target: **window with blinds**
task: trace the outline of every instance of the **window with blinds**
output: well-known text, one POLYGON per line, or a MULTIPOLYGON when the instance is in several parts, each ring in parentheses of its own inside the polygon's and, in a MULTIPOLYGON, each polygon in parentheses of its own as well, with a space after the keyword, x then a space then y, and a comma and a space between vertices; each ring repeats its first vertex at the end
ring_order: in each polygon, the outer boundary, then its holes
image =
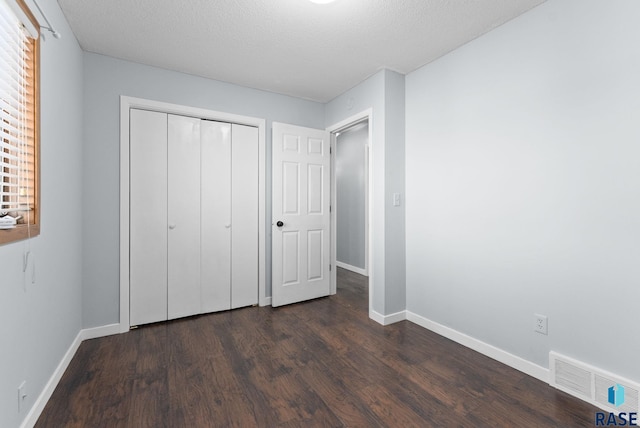
POLYGON ((39 75, 39 47, 37 22, 23 0, 0 0, 0 245, 39 234, 39 97, 38 93, 39 75))

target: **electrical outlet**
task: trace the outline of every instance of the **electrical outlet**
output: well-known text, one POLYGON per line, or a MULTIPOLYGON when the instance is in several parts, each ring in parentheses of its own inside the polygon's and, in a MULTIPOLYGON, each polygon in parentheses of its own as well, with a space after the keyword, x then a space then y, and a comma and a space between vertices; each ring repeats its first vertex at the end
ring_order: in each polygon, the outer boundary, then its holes
POLYGON ((18 413, 21 413, 24 407, 27 396, 26 383, 26 381, 23 381, 18 388, 18 413))
POLYGON ((538 314, 534 314, 534 331, 541 334, 546 335, 548 334, 548 323, 547 316, 538 314))

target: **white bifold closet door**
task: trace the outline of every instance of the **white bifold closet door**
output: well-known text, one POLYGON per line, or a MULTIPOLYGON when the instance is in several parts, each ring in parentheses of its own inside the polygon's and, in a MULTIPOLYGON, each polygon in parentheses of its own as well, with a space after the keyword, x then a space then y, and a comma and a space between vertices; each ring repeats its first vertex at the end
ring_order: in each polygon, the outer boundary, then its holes
POLYGON ((167 197, 168 229, 167 298, 167 318, 172 319, 201 313, 201 242, 200 209, 201 200, 200 187, 200 119, 172 115, 168 115, 168 178, 167 197))
POLYGON ((168 257, 167 246, 168 242, 167 197, 167 115, 153 112, 138 110, 130 110, 130 268, 129 272, 130 292, 130 325, 138 325, 167 319, 167 275, 168 257))
POLYGON ((130 324, 136 325, 257 304, 258 295, 258 129, 253 127, 132 109, 130 124, 130 324))
POLYGON ((201 213, 202 241, 202 296, 203 312, 211 312, 257 304, 258 264, 258 160, 258 128, 248 126, 203 120, 201 124, 202 145, 201 158, 201 188, 202 200, 201 213), (230 200, 229 204, 219 203, 230 200))
POLYGON ((208 238, 201 242, 202 258, 207 262, 202 264, 202 294, 203 312, 211 312, 230 309, 231 291, 231 204, 221 204, 216 202, 231 200, 231 125, 226 123, 203 121, 201 129, 202 133, 202 164, 207 166, 202 168, 202 193, 201 220, 202 234, 208 238))
POLYGON ((258 128, 244 125, 233 124, 232 129, 231 218, 232 231, 231 250, 231 274, 232 280, 231 293, 231 309, 235 308, 258 304, 258 285, 259 245, 265 245, 258 242, 259 227, 259 175, 258 128))

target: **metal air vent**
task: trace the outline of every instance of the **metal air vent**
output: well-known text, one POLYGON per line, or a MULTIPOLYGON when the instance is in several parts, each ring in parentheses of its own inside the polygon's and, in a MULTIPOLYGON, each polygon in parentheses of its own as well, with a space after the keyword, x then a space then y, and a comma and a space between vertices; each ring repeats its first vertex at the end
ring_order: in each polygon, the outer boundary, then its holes
POLYGON ((573 359, 550 351, 550 362, 549 366, 551 371, 550 385, 569 394, 588 402, 606 411, 617 413, 623 412, 627 413, 638 412, 640 405, 640 385, 629 380, 573 359), (616 406, 610 402, 611 394, 622 394, 623 403, 616 406), (609 392, 612 387, 614 392, 609 392))

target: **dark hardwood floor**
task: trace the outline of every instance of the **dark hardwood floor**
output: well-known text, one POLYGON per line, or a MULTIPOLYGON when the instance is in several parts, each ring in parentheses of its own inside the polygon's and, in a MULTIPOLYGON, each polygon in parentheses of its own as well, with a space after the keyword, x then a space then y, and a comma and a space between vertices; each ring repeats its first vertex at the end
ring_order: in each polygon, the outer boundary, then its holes
POLYGON ((502 427, 593 426, 596 408, 554 389, 543 383, 407 321, 384 327, 367 318, 368 296, 366 278, 344 270, 338 270, 338 295, 280 308, 254 307, 194 317, 146 326, 124 334, 85 341, 80 347, 39 419, 36 427, 313 427, 454 427, 502 427))

